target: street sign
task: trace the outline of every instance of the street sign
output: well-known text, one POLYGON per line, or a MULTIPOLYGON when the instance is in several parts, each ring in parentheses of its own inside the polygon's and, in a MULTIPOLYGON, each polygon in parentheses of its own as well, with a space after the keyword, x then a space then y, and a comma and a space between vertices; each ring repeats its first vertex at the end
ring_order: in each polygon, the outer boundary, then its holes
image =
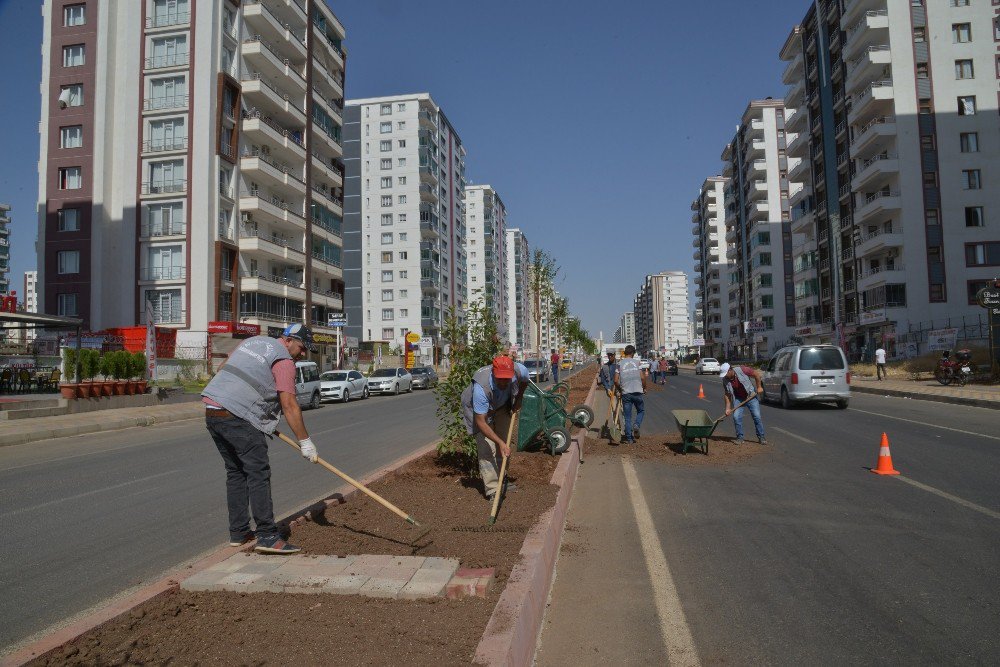
POLYGON ((692 341, 691 345, 694 346, 703 346, 706 344, 704 338, 696 338, 692 341))
POLYGON ((333 328, 346 326, 347 322, 346 315, 342 314, 329 314, 328 319, 327 326, 333 328))

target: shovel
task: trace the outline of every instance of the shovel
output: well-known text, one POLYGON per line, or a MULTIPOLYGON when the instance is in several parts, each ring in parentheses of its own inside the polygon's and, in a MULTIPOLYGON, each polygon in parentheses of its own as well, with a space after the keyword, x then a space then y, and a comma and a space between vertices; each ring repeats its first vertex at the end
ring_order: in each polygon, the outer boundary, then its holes
MULTIPOLYGON (((757 396, 756 392, 755 394, 751 395, 746 399, 738 405, 731 410, 734 412, 741 407, 743 407, 757 396)), ((717 424, 726 418, 727 415, 723 414, 723 415, 716 419, 714 423, 717 424)))
POLYGON ((611 421, 609 428, 609 434, 611 442, 620 442, 622 437, 622 427, 620 422, 621 414, 621 402, 617 392, 613 392, 612 396, 611 421))
MULTIPOLYGON (((397 507, 338 469, 321 458, 317 458, 316 462, 325 468, 367 495, 414 526, 420 525, 412 516, 408 515, 397 507)), ((297 450, 301 451, 299 445, 292 439, 277 431, 273 434, 297 450)))
MULTIPOLYGON (((506 471, 508 456, 503 456, 498 485, 497 489, 494 495, 492 507, 488 525, 494 525, 499 507, 506 471)), ((514 412, 511 416, 506 441, 508 448, 510 447, 514 427, 518 416, 518 412, 514 412)))

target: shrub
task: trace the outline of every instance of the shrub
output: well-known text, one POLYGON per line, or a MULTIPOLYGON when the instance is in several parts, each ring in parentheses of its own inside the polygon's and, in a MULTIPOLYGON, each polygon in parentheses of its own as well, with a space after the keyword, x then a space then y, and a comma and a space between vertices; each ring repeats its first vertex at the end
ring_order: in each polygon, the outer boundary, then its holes
POLYGON ((100 363, 100 354, 97 350, 84 348, 80 350, 81 379, 87 380, 91 380, 98 374, 100 363))
POLYGON ((76 373, 75 369, 78 359, 77 351, 75 347, 65 347, 63 350, 66 371, 65 376, 65 382, 76 382, 76 373))
POLYGON ((137 352, 130 354, 130 377, 133 379, 143 379, 146 371, 147 358, 143 352, 137 352))

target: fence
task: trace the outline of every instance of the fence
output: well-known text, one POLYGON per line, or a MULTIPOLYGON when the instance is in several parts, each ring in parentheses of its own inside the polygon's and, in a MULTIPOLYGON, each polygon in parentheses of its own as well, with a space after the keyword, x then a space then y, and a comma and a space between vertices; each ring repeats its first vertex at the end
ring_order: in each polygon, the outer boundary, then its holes
POLYGON ((943 329, 957 329, 956 347, 989 347, 989 322, 985 309, 983 314, 958 318, 946 318, 939 320, 933 320, 910 325, 907 332, 897 332, 896 341, 898 353, 907 356, 918 356, 929 351, 927 346, 928 332, 943 329), (910 354, 906 354, 906 350, 910 350, 910 354))

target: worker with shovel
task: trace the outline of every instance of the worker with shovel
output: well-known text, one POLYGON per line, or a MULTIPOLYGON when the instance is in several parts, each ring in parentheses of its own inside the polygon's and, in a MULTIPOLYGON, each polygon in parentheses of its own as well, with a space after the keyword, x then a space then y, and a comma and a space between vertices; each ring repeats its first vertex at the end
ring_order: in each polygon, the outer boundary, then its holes
POLYGON ((487 500, 492 501, 499 485, 500 466, 497 461, 497 449, 506 457, 510 455, 510 446, 499 433, 508 433, 513 413, 520 409, 521 402, 529 381, 529 371, 523 364, 517 363, 509 356, 496 356, 490 366, 484 366, 474 373, 472 381, 461 396, 463 415, 468 433, 475 437, 481 475, 487 500))
POLYGON ((307 349, 314 350, 311 330, 301 323, 287 326, 278 339, 262 335, 248 338, 236 348, 202 393, 206 409, 206 425, 223 459, 227 475, 227 497, 231 546, 239 546, 253 540, 255 536, 250 529, 250 511, 256 525, 256 552, 291 555, 301 550, 281 539, 273 515, 267 442, 265 438, 276 431, 280 411, 296 437, 303 456, 315 464, 318 453, 307 432, 296 397, 295 384, 295 360, 302 358, 307 349))
POLYGON ((732 366, 728 363, 723 363, 720 368, 720 377, 723 378, 726 417, 732 414, 736 433, 736 444, 741 446, 744 442, 743 424, 742 420, 744 407, 748 409, 753 419, 758 440, 761 445, 766 445, 765 432, 761 417, 759 396, 763 394, 762 375, 758 370, 748 366, 732 366))

